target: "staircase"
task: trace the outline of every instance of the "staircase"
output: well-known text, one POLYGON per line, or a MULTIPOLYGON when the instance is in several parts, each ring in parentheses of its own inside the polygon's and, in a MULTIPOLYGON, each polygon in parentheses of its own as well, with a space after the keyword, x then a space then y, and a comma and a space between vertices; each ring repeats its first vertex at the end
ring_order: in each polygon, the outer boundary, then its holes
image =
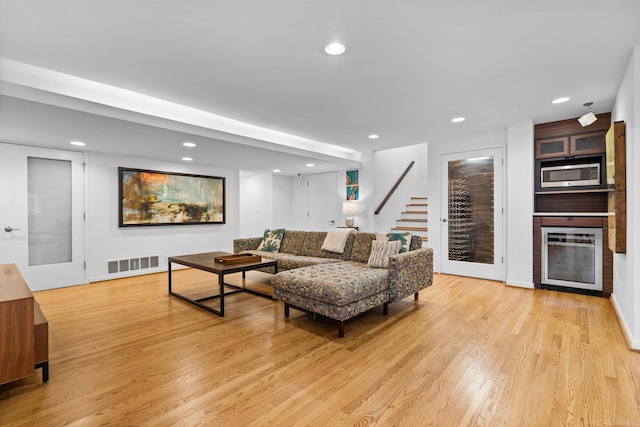
POLYGON ((418 235, 422 237, 423 246, 426 246, 428 239, 428 229, 427 225, 428 211, 427 197, 411 197, 410 203, 406 205, 406 210, 401 213, 401 218, 396 221, 396 226, 390 230, 402 232, 409 231, 414 235, 418 235))

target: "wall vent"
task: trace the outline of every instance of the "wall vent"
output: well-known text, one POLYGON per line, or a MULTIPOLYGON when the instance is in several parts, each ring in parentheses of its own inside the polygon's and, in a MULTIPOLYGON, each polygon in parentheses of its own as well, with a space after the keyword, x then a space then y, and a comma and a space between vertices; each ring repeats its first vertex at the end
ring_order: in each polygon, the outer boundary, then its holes
POLYGON ((107 270, 109 274, 115 274, 125 272, 141 270, 159 267, 159 256, 149 256, 145 257, 139 257, 128 259, 116 260, 108 261, 107 270))

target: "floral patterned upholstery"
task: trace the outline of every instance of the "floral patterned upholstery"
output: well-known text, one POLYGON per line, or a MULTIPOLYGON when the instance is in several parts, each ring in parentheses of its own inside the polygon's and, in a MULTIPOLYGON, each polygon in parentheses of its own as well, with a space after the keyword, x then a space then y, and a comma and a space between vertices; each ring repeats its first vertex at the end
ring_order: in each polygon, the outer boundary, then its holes
POLYGON ((307 232, 303 231, 285 230, 285 235, 284 235, 280 249, 280 252, 295 255, 301 255, 302 247, 306 238, 307 232))
POLYGON ((342 254, 328 251, 322 249, 323 244, 327 235, 327 232, 310 232, 306 232, 307 235, 304 241, 300 255, 322 258, 330 258, 342 260, 350 260, 355 237, 357 233, 348 237, 344 250, 342 254))
POLYGON ((372 241, 375 240, 375 233, 356 233, 355 238, 354 245, 351 256, 351 260, 356 262, 367 263, 370 255, 372 245, 372 241))
POLYGON ((421 290, 431 285, 433 281, 433 249, 423 248, 420 236, 411 236, 410 251, 389 256, 388 268, 369 268, 367 262, 371 251, 372 241, 376 238, 374 233, 357 233, 349 237, 343 255, 321 250, 327 232, 309 232, 285 230, 280 252, 264 252, 256 250, 262 238, 234 239, 234 252, 245 252, 257 254, 278 261, 278 273, 272 277, 273 298, 285 302, 285 314, 288 315, 289 306, 335 319, 339 322, 339 337, 344 335, 344 321, 356 315, 383 304, 385 313, 388 304, 416 294, 421 290))
POLYGON ((381 293, 375 294, 342 306, 337 306, 323 301, 302 296, 284 291, 278 291, 278 295, 276 299, 284 301, 297 308, 302 308, 307 311, 321 315, 330 318, 341 321, 347 320, 374 307, 380 306, 385 303, 387 297, 385 293, 381 293))
POLYGON ((318 265, 282 272, 273 277, 272 284, 276 298, 278 292, 283 291, 338 306, 342 306, 378 293, 385 292, 388 288, 388 283, 389 270, 380 268, 370 268, 365 265, 348 261, 318 265))
POLYGON ((389 261, 389 301, 391 302, 403 299, 429 286, 433 283, 433 252, 432 248, 420 248, 403 253, 390 256, 389 261))
POLYGON ((262 237, 255 237, 251 238, 235 239, 233 242, 233 249, 234 253, 241 253, 249 250, 253 250, 257 249, 260 244, 262 240, 262 237))
MULTIPOLYGON (((278 261, 278 270, 282 271, 301 268, 314 265, 339 262, 341 260, 330 258, 312 257, 306 256, 294 255, 286 253, 266 253, 262 251, 254 250, 247 250, 243 253, 247 253, 278 261)), ((274 272, 272 268, 270 272, 274 272)))

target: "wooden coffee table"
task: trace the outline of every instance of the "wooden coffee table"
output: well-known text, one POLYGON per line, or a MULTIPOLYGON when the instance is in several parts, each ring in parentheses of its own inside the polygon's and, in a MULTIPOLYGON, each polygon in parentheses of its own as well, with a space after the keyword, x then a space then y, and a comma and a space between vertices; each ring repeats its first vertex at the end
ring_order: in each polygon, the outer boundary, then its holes
POLYGON ((168 259, 168 293, 190 303, 223 317, 224 315, 224 300, 225 296, 241 292, 245 292, 271 299, 271 294, 265 293, 250 289, 229 284, 224 282, 224 275, 242 272, 244 278, 247 271, 254 270, 265 267, 274 267, 277 274, 277 262, 273 260, 263 259, 259 261, 235 264, 224 264, 215 261, 215 258, 232 254, 226 252, 210 252, 203 253, 170 257, 168 259), (193 299, 172 290, 172 271, 171 267, 172 263, 183 265, 193 268, 217 274, 218 276, 219 293, 201 298, 193 299), (219 309, 213 308, 202 303, 211 299, 219 298, 220 302, 219 309), (234 289, 225 293, 225 286, 234 289))

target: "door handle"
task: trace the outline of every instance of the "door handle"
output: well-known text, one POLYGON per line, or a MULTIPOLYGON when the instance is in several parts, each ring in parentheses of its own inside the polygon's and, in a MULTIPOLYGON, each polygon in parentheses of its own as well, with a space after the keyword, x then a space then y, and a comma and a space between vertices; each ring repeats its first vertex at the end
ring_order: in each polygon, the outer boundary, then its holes
POLYGON ((13 228, 10 226, 6 226, 4 229, 5 232, 19 231, 21 229, 13 228))
POLYGON ((444 223, 446 223, 448 221, 447 218, 443 218, 440 220, 444 223))

